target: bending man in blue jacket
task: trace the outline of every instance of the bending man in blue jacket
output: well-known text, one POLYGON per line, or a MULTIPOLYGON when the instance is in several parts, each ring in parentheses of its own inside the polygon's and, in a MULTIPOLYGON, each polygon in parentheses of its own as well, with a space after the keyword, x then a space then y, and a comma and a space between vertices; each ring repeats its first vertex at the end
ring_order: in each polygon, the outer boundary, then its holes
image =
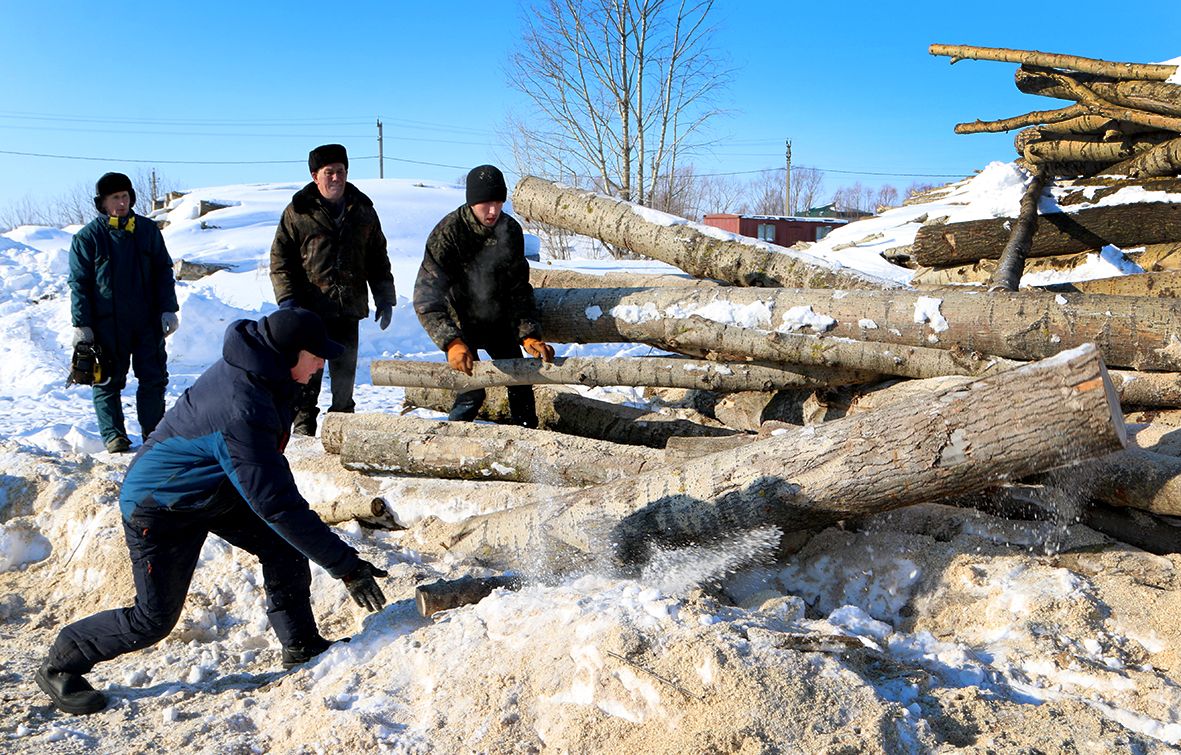
POLYGON ((324 324, 315 313, 298 308, 279 310, 258 321, 242 320, 231 323, 224 338, 223 355, 180 397, 132 461, 121 489, 120 504, 136 589, 134 606, 97 613, 63 628, 34 679, 60 710, 77 714, 94 713, 106 706, 106 695, 96 690, 82 677, 98 663, 154 644, 167 636, 178 621, 205 537, 210 532, 260 558, 269 619, 282 647, 283 666, 290 668, 324 651, 332 643, 320 635, 311 609, 309 559, 343 582, 357 604, 371 611, 380 610, 386 600, 374 577, 387 574, 364 560, 319 519, 297 489, 283 452, 289 437, 297 390, 330 359, 340 355, 344 346, 328 338, 324 324))

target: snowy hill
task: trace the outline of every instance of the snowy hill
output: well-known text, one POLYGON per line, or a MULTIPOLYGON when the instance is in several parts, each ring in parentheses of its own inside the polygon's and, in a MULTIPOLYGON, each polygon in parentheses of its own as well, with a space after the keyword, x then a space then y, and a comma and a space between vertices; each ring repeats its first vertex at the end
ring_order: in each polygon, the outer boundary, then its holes
MULTIPOLYGON (((280 673, 276 641, 267 626, 257 563, 215 537, 207 540, 180 626, 164 643, 100 666, 87 678, 112 693, 112 706, 93 717, 74 718, 54 712, 30 678, 58 627, 93 611, 125 604, 131 593, 117 507, 118 482, 129 459, 102 452, 87 388, 64 386, 71 338, 65 256, 72 230, 23 227, 0 236, 0 556, 0 671, 9 685, 0 707, 5 752, 120 752, 169 748, 181 752, 858 752, 1167 751, 1181 742, 1181 560, 1103 545, 1105 538, 1073 522, 1019 523, 943 506, 920 506, 869 519, 857 528, 824 530, 786 561, 774 559, 775 533, 758 530, 717 545, 666 553, 636 579, 595 572, 563 577, 531 573, 526 587, 426 621, 415 612, 413 587, 433 579, 487 574, 479 565, 428 558, 413 534, 341 526, 340 534, 391 575, 383 584, 392 603, 376 615, 356 610, 340 584, 313 565, 314 606, 325 636, 354 638, 294 672, 280 673)), ((169 347, 169 405, 220 354, 221 334, 230 320, 267 314, 274 306, 266 261, 279 215, 299 184, 259 184, 195 189, 167 209, 165 238, 173 258, 227 265, 231 269, 178 285, 181 327, 169 347), (201 200, 229 205, 198 218, 201 200)), ((357 411, 397 411, 402 391, 369 384, 368 363, 378 357, 441 359, 407 302, 426 238, 436 221, 464 201, 457 187, 406 180, 359 180, 356 185, 374 199, 387 237, 399 298, 390 329, 362 322, 357 411)), ((968 219, 1013 214, 1023 191, 1023 176, 1010 164, 997 163, 921 204, 901 207, 835 231, 806 252, 903 282, 911 275, 879 254, 911 243, 924 218, 968 219)), ((302 491, 315 503, 340 494, 339 465, 311 439, 298 439, 288 451, 302 491)), ((444 501, 407 498, 390 501, 406 523, 448 504, 450 518, 467 515, 462 498, 444 501)), ((587 260, 562 263, 585 270, 668 271, 663 264, 587 260)), ((1074 274, 1091 278, 1130 272, 1097 255, 1074 274)), ((559 353, 615 353, 621 346, 559 347, 559 353)))

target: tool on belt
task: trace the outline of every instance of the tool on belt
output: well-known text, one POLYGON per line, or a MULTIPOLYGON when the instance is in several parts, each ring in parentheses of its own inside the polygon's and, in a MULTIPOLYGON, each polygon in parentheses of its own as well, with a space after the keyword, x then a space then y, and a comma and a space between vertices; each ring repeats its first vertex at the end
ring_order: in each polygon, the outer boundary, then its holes
POLYGON ((83 385, 93 385, 102 381, 101 350, 97 344, 89 342, 80 342, 75 345, 71 360, 70 372, 66 385, 78 384, 83 385))

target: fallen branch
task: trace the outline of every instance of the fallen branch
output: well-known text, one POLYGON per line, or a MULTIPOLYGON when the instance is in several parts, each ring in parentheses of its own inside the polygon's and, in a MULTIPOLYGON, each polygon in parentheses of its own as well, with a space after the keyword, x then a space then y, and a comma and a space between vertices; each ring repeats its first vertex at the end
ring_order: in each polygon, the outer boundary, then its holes
POLYGON ((952 57, 952 64, 963 59, 986 60, 1054 68, 1059 68, 1100 75, 1118 79, 1139 79, 1153 81, 1165 81, 1178 72, 1177 65, 1123 63, 1063 54, 1047 53, 1026 50, 962 45, 933 44, 928 47, 931 55, 952 57))

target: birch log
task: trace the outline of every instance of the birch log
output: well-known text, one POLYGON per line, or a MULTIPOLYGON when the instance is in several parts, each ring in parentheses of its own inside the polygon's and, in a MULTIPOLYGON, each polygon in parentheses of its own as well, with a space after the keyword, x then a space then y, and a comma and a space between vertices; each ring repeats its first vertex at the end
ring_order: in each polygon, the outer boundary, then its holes
POLYGON ((930 55, 952 57, 952 64, 962 59, 986 60, 1065 69, 1120 79, 1138 79, 1152 81, 1166 81, 1178 72, 1178 66, 1166 64, 1144 64, 1116 62, 1070 55, 1027 50, 963 45, 931 44, 929 48, 930 55))
MULTIPOLYGON (((696 313, 743 311, 751 321, 750 327, 772 330, 809 322, 812 331, 823 331, 826 337, 808 348, 826 349, 824 341, 845 338, 897 347, 928 347, 1030 361, 1090 342, 1096 343, 1108 364, 1137 369, 1181 371, 1181 303, 1171 299, 1029 292, 940 291, 936 298, 916 291, 840 291, 742 288, 704 289, 541 289, 535 292, 543 332, 553 341, 569 343, 647 341, 642 332, 660 334, 661 348, 682 352, 674 343, 679 330, 694 326, 686 318, 696 313)), ((765 336, 742 337, 743 328, 730 326, 734 344, 717 344, 716 351, 739 356, 747 341, 765 336)), ((807 349, 801 347, 780 361, 802 363, 807 349)), ((844 367, 874 369, 860 365, 839 364, 844 367)), ((760 353, 759 360, 774 359, 760 353)), ((936 372, 918 377, 950 373, 936 372)))
POLYGON ((1111 167, 1111 173, 1123 174, 1136 178, 1171 176, 1181 173, 1181 138, 1177 138, 1154 147, 1127 160, 1116 164, 1111 167))
MULTIPOLYGON (((737 432, 698 414, 693 418, 654 412, 590 398, 560 387, 538 387, 535 391, 539 428, 574 436, 603 440, 618 443, 663 449, 670 437, 689 436, 727 436, 737 432)), ((447 412, 454 401, 454 392, 432 389, 408 388, 406 392, 406 405, 447 412)), ((490 388, 479 418, 495 421, 508 420, 507 395, 504 388, 490 388)))
POLYGON ((723 392, 766 391, 795 387, 813 387, 841 384, 823 370, 807 366, 791 371, 777 367, 738 362, 731 363, 671 357, 613 358, 569 358, 557 357, 550 364, 537 359, 507 359, 475 362, 471 376, 450 368, 446 363, 402 360, 374 360, 370 368, 373 385, 438 388, 455 391, 466 391, 494 386, 533 385, 544 384, 598 386, 639 386, 683 388, 723 392))
MULTIPOLYGON (((1141 203, 1094 207, 1070 213, 1047 213, 1040 216, 1028 255, 1032 257, 1059 255, 1097 249, 1111 243, 1122 248, 1181 241, 1181 202, 1145 202, 1141 203)), ((918 230, 913 245, 913 258, 919 265, 940 266, 998 258, 1008 239, 1013 218, 994 218, 953 223, 925 225, 918 230)))
POLYGON ((780 435, 608 484, 571 492, 545 504, 482 517, 454 525, 426 523, 426 536, 456 555, 509 564, 527 554, 567 554, 566 547, 585 553, 611 553, 625 560, 639 557, 648 542, 683 543, 769 525, 787 532, 825 525, 839 520, 986 489, 1006 479, 1015 479, 1120 449, 1126 442, 1124 425, 1097 349, 1086 346, 915 402, 901 402, 871 412, 780 435))
POLYGON ((1159 81, 1133 80, 1118 81, 1092 75, 1047 70, 1034 67, 1022 66, 1016 70, 1015 81, 1018 90, 1024 93, 1066 100, 1080 101, 1078 86, 1082 87, 1108 102, 1122 107, 1166 115, 1181 116, 1181 86, 1159 81), (1075 86, 1067 85, 1068 81, 1075 86))
POLYGON ((529 219, 551 224, 673 265, 697 277, 717 280, 740 286, 803 286, 821 288, 897 288, 899 284, 784 248, 739 236, 607 196, 568 187, 527 175, 517 183, 513 193, 514 211, 529 219))
POLYGON ((691 286, 722 286, 718 281, 696 278, 687 274, 653 274, 610 272, 599 274, 588 273, 569 269, 531 266, 529 280, 533 288, 588 288, 641 286, 645 287, 660 286, 686 287, 691 286))
POLYGON ((1181 298, 1181 271, 1162 271, 1126 275, 1061 284, 1052 284, 1040 287, 1047 290, 1061 293, 1070 292, 1093 294, 1128 296, 1151 296, 1173 298, 1181 298))
POLYGON ((351 428, 344 432, 340 459, 346 469, 364 472, 395 472, 406 475, 451 479, 533 482, 562 486, 582 486, 598 484, 637 474, 663 464, 663 455, 655 449, 618 444, 511 426, 491 426, 472 423, 443 422, 392 416, 383 430, 351 428))

